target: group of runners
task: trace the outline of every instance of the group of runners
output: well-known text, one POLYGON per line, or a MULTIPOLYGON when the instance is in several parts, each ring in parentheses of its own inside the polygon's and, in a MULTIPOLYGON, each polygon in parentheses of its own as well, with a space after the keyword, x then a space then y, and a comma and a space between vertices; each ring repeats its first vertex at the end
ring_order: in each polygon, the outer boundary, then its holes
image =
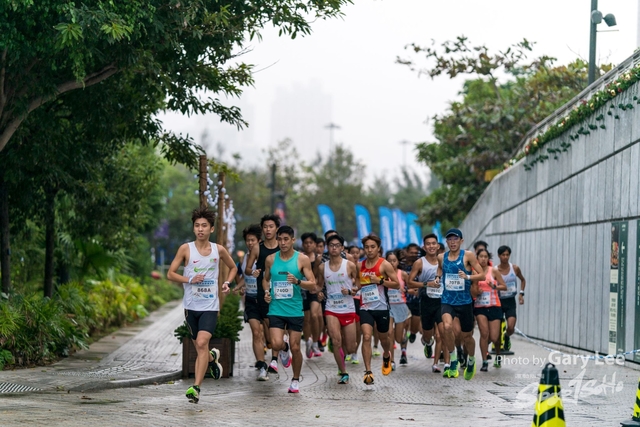
POLYGON ((277 374, 280 366, 294 370, 288 393, 298 393, 303 357, 301 343, 304 337, 306 358, 321 357, 327 344, 338 367, 338 384, 348 384, 350 380, 347 364, 359 364, 358 350, 361 346, 365 385, 375 384, 371 357, 382 355, 381 373, 386 376, 396 369, 394 347, 400 346, 400 366, 408 364, 406 349, 420 335, 426 359, 433 358, 432 373, 442 373, 445 378, 457 378, 462 367, 464 379, 471 380, 477 372, 476 343, 472 332, 477 323, 480 334, 481 371, 488 371, 489 361, 488 344, 492 341, 496 353, 494 367, 500 368, 500 348, 509 348, 516 321, 516 296, 523 305, 526 282, 519 267, 510 263, 511 250, 507 245, 498 248, 499 264, 493 265, 487 244, 481 241, 475 242, 473 251, 463 249, 463 233, 457 228, 450 229, 445 235, 448 251, 435 234, 425 235, 422 247, 415 244, 383 255, 381 238, 372 234, 361 239, 361 246, 345 246, 345 239, 332 229, 319 238, 313 233, 301 234, 302 251, 295 250, 296 236, 293 227, 281 224, 277 215, 265 215, 259 223, 242 230, 248 251, 237 268, 224 247, 208 242, 213 226, 210 212, 203 210, 192 213, 196 240, 180 248, 169 270, 168 278, 183 284, 185 316, 198 354, 194 384, 185 393, 191 402, 198 402, 201 383, 207 371, 216 379, 222 374, 218 350, 208 350, 208 343, 215 329, 219 304, 217 298, 219 261, 230 269, 225 282, 219 286, 220 292, 229 292, 229 285, 235 281, 234 292, 244 294, 244 316, 251 329, 258 381, 267 381, 270 374, 277 374), (506 320, 505 342, 502 344, 501 323, 503 316, 506 320), (182 264, 184 271, 181 276, 176 272, 182 264), (270 347, 271 360, 265 359, 270 347), (444 362, 443 369, 438 365, 441 358, 444 362))

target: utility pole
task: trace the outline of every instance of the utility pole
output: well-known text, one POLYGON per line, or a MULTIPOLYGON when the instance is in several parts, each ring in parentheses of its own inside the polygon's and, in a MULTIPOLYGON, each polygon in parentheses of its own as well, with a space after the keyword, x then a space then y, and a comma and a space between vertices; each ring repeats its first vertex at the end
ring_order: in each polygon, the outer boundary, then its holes
POLYGON ((329 150, 329 159, 331 159, 332 148, 334 143, 334 130, 337 129, 341 129, 341 127, 335 123, 331 122, 324 127, 327 129, 329 129, 330 133, 329 150))
POLYGON ((200 155, 199 158, 199 204, 201 209, 207 208, 207 198, 205 194, 207 190, 207 159, 206 155, 200 155))
MULTIPOLYGON (((218 181, 220 184, 218 188, 217 224, 217 236, 216 243, 226 248, 226 238, 227 236, 224 216, 226 204, 225 197, 226 193, 225 186, 226 179, 223 171, 218 174, 218 181)), ((228 269, 224 263, 220 261, 219 266, 219 283, 225 280, 228 273, 228 269)), ((219 287, 219 293, 218 293, 220 304, 220 309, 223 306, 226 295, 221 292, 219 287)))
POLYGON ((273 213, 275 212, 276 196, 276 173, 277 167, 275 163, 271 165, 271 181, 270 185, 271 195, 270 202, 271 200, 271 208, 270 212, 273 213))
POLYGON ((588 85, 592 84, 595 80, 595 72, 596 50, 597 25, 592 18, 593 11, 597 11, 598 7, 598 0, 591 0, 590 22, 590 38, 589 53, 588 76, 588 85))

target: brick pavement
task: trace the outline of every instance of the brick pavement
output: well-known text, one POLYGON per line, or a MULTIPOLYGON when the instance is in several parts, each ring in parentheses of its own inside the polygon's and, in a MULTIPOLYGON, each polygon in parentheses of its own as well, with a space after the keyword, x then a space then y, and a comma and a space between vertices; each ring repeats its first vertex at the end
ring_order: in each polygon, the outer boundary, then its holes
MULTIPOLYGON (((376 385, 369 387, 362 383, 363 365, 351 365, 352 381, 346 386, 337 384, 337 369, 330 353, 304 361, 300 395, 288 395, 287 390, 291 370, 282 370, 280 377, 272 376, 268 382, 257 382, 250 345, 250 332, 243 331, 237 347, 237 359, 233 378, 216 381, 207 378, 203 384, 201 401, 199 405, 188 404, 183 394, 189 383, 182 381, 133 388, 92 391, 56 390, 50 387, 44 392, 0 394, 0 425, 52 425, 78 426, 96 422, 111 426, 140 425, 175 426, 200 423, 230 426, 253 425, 340 425, 447 425, 455 423, 460 426, 530 426, 542 363, 536 359, 549 358, 549 352, 522 339, 513 338, 514 357, 509 358, 500 370, 490 368, 488 373, 478 372, 471 382, 462 378, 446 379, 430 372, 430 364, 422 354, 422 348, 417 342, 409 346, 409 366, 398 369, 386 378, 380 374, 381 358, 375 358, 373 365, 376 385)), ((581 360, 575 364, 559 365, 567 425, 593 426, 614 425, 630 418, 639 372, 629 366, 596 365, 591 360, 583 371, 581 360)), ((124 361, 126 346, 102 359, 124 361)), ((158 323, 148 325, 146 329, 157 329, 162 319, 156 319, 158 323)), ((165 309, 165 317, 171 317, 172 309, 165 309)), ((165 340, 175 340, 166 330, 165 340)))

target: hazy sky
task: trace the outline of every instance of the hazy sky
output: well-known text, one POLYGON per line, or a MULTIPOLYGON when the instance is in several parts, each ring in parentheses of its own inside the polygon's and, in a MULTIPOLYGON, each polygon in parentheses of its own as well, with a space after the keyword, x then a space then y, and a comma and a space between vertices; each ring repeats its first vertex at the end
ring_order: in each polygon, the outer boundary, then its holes
MULTIPOLYGON (((241 59, 256 66, 255 87, 246 89, 242 98, 227 102, 241 107, 251 127, 243 131, 221 124, 216 116, 185 117, 175 114, 161 116, 166 127, 177 132, 188 133, 199 142, 205 128, 214 143, 220 142, 226 146, 226 157, 235 152, 240 152, 245 162, 255 164, 266 160, 262 150, 285 137, 292 137, 305 160, 311 161, 319 149, 325 155, 329 148, 329 132, 323 126, 332 121, 342 128, 335 131, 335 141, 349 146, 368 167, 367 174, 368 181, 376 174, 396 175, 403 164, 402 139, 412 142, 433 141, 431 124, 427 119, 446 110, 447 102, 456 98, 462 81, 450 81, 445 75, 432 80, 424 76, 419 78, 406 67, 395 63, 397 55, 419 59, 403 49, 410 42, 427 45, 433 38, 438 44, 464 34, 474 44, 485 44, 492 50, 502 49, 525 38, 536 43, 532 57, 545 54, 558 58, 558 64, 568 63, 578 57, 588 60, 590 0, 485 1, 469 0, 438 1, 426 0, 354 0, 355 4, 344 8, 345 18, 313 23, 312 35, 294 40, 277 37, 277 32, 270 28, 263 32, 263 41, 250 44, 252 50, 241 59)), ((616 32, 598 32, 598 61, 620 63, 634 52, 637 40, 638 0, 601 0, 598 7, 603 14, 614 13, 617 20, 616 32)), ((406 165, 426 174, 427 168, 416 161, 412 145, 406 145, 406 165)), ((603 22, 598 29, 608 29, 603 22)))

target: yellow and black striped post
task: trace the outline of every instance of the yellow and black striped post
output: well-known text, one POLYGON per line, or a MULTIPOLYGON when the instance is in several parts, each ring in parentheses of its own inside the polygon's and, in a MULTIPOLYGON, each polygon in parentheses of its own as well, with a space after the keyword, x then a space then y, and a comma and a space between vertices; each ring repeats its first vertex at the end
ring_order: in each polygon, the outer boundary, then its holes
POLYGON ((632 420, 630 421, 623 422, 620 424, 624 427, 633 427, 640 426, 640 381, 639 379, 638 388, 636 394, 635 402, 634 407, 634 411, 632 415, 632 420))
POLYGON ((535 406, 535 412, 532 427, 565 427, 565 423, 563 406, 560 394, 560 388, 558 369, 551 363, 547 363, 542 371, 538 395, 535 406))

